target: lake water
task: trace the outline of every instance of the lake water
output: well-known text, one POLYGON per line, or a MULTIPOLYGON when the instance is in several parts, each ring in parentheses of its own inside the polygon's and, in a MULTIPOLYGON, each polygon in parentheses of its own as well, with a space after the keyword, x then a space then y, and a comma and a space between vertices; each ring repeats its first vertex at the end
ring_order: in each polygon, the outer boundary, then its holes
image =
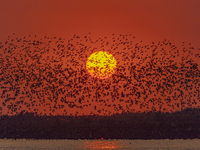
POLYGON ((177 140, 167 140, 169 139, 163 140, 33 140, 19 139, 15 140, 9 139, 0 139, 0 150, 47 150, 45 149, 52 150, 200 150, 200 139, 184 140, 181 139, 177 140))

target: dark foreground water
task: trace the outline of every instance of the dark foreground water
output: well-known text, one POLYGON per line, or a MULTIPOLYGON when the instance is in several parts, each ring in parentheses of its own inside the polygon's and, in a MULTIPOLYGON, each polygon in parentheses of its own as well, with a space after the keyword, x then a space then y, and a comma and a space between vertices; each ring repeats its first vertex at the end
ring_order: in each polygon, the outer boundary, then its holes
POLYGON ((169 139, 163 140, 30 140, 20 139, 16 140, 8 139, 1 139, 0 142, 0 150, 46 150, 44 149, 52 150, 111 150, 109 149, 116 150, 200 150, 200 139, 184 140, 178 139, 180 140, 167 140, 169 139))

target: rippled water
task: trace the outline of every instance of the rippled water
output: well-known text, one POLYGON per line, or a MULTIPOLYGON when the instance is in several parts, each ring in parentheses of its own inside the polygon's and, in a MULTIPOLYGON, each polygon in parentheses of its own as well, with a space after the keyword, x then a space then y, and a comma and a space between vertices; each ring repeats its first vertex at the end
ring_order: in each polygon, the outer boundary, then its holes
POLYGON ((46 149, 51 150, 111 150, 109 149, 116 150, 199 150, 200 148, 200 139, 184 140, 167 140, 169 139, 163 140, 30 140, 20 139, 16 140, 6 139, 1 139, 0 142, 0 149, 3 150, 42 150, 46 149))

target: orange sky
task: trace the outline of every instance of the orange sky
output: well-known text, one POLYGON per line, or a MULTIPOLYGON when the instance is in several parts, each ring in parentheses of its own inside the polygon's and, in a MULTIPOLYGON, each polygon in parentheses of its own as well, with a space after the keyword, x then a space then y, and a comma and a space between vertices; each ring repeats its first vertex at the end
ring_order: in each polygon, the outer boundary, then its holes
POLYGON ((118 34, 122 34, 131 33, 137 37, 138 39, 148 43, 154 41, 168 39, 178 44, 183 41, 190 42, 195 46, 200 47, 199 40, 200 42, 200 18, 199 20, 200 12, 200 0, 162 0, 164 1, 156 0, 108 0, 72 0, 36 0, 32 1, 22 0, 0 0, 0 22, 1 20, 0 29, 0 41, 6 40, 8 35, 10 35, 14 32, 19 37, 30 34, 37 35, 42 37, 46 36, 54 36, 70 38, 75 34, 84 35, 90 31, 95 38, 107 36, 113 33, 118 34))
MULTIPOLYGON (((200 0, 195 0, 191 1, 187 0, 139 0, 73 0, 69 1, 65 0, 36 0, 32 1, 22 0, 0 0, 0 42, 4 43, 8 38, 9 35, 15 33, 14 38, 21 38, 25 36, 32 35, 30 38, 37 34, 38 40, 45 37, 61 37, 66 39, 66 41, 76 35, 80 36, 83 39, 85 35, 89 35, 93 41, 99 38, 110 37, 106 40, 110 43, 114 33, 115 39, 119 38, 119 35, 130 34, 135 37, 135 42, 143 41, 142 44, 150 44, 153 42, 163 41, 165 39, 169 40, 181 49, 182 42, 184 42, 188 45, 192 43, 194 53, 199 53, 197 48, 200 48, 200 18, 199 20, 200 12, 200 0)), ((116 55, 116 58, 119 64, 121 56, 116 55)), ((90 110, 85 109, 81 111, 89 114, 90 110)), ((196 59, 196 63, 200 64, 199 59, 196 59)), ((100 46, 98 50, 102 50, 100 46)), ((4 49, 0 49, 1 53, 4 49)), ((108 50, 113 54, 112 50, 108 50)), ((75 109, 71 112, 75 113, 75 109)), ((92 45, 90 42, 88 46, 92 45)))

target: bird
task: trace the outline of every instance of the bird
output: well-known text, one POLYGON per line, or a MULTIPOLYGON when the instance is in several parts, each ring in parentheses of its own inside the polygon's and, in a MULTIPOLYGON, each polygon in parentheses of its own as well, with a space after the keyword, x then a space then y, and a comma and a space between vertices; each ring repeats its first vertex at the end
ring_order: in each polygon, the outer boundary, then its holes
POLYGON ((129 34, 112 34, 111 40, 107 35, 93 40, 90 36, 92 33, 82 37, 78 35, 74 35, 71 39, 67 40, 61 37, 50 37, 46 36, 39 40, 36 35, 31 35, 15 38, 11 37, 16 35, 9 36, 5 43, 0 44, 1 51, 0 56, 0 88, 1 102, 0 106, 4 112, 11 114, 15 114, 25 110, 45 115, 69 114, 77 116, 86 111, 88 114, 107 115, 126 112, 159 111, 168 112, 180 110, 189 107, 199 107, 199 101, 200 91, 199 93, 200 80, 198 64, 193 58, 200 58, 199 53, 192 52, 193 48, 190 43, 188 48, 185 47, 181 50, 167 39, 157 42, 153 42, 149 45, 144 45, 142 40, 138 43, 134 42, 136 37, 129 34), (114 73, 110 78, 104 79, 98 79, 90 75, 86 69, 85 64, 90 54, 99 50, 99 48, 106 50, 116 58, 118 65, 114 73))

